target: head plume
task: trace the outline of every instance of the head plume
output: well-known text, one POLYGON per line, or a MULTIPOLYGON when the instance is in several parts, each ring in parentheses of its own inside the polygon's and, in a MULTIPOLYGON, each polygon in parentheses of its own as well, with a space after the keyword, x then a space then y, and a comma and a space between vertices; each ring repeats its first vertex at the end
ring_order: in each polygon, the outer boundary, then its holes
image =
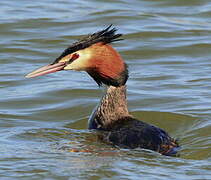
POLYGON ((100 87, 103 84, 110 86, 121 86, 125 84, 128 78, 127 66, 124 62, 119 53, 113 48, 108 44, 118 40, 123 40, 118 38, 122 35, 120 34, 116 34, 117 28, 112 28, 112 25, 103 30, 90 35, 75 43, 74 43, 66 49, 64 51, 54 62, 50 64, 40 68, 27 75, 28 78, 33 77, 41 76, 47 74, 63 70, 67 70, 86 71, 97 83, 100 87))
POLYGON ((66 49, 64 51, 54 62, 53 64, 58 62, 61 58, 66 56, 67 55, 75 52, 79 50, 87 48, 90 46, 100 42, 106 44, 111 43, 115 41, 119 41, 124 39, 119 39, 120 36, 122 36, 122 34, 116 34, 117 29, 115 28, 111 28, 112 26, 112 24, 105 29, 97 32, 93 34, 87 36, 77 42, 74 43, 66 49))

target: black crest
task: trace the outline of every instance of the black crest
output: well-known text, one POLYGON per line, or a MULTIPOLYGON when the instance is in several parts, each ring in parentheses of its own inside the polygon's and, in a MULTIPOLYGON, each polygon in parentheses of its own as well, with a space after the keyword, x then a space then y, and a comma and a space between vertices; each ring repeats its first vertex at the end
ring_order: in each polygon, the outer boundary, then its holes
POLYGON ((117 29, 115 28, 110 28, 113 26, 111 25, 105 29, 101 31, 99 31, 93 34, 89 35, 81 40, 78 40, 80 41, 74 43, 66 49, 64 51, 54 62, 53 64, 58 62, 61 58, 66 56, 67 55, 79 50, 84 49, 96 43, 101 42, 106 44, 108 43, 112 43, 112 42, 121 40, 123 40, 118 38, 123 35, 121 34, 116 34, 117 29))

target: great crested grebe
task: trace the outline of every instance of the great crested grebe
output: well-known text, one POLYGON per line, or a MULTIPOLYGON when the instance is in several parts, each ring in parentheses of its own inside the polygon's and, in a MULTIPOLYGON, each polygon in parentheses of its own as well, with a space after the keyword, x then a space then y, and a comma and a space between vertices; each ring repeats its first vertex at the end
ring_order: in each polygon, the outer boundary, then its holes
POLYGON ((107 85, 107 90, 100 103, 96 109, 93 112, 89 120, 89 129, 95 129, 101 131, 104 140, 117 146, 125 148, 141 148, 153 150, 165 155, 176 155, 179 146, 176 141, 172 138, 163 130, 157 127, 136 119, 128 112, 126 96, 126 82, 128 78, 128 72, 127 67, 120 55, 109 43, 120 40, 119 37, 123 34, 116 34, 116 29, 111 27, 111 25, 103 30, 87 36, 86 38, 74 43, 69 47, 52 63, 36 70, 30 73, 26 76, 28 78, 35 77, 63 70, 67 70, 86 71, 96 82, 100 87, 102 84, 107 85))

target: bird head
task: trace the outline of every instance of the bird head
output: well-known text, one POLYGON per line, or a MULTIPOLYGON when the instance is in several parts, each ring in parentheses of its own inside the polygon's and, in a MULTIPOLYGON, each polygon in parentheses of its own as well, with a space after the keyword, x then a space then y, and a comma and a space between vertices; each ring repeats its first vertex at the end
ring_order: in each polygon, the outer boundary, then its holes
POLYGON ((99 86, 103 84, 108 85, 116 86, 116 87, 124 85, 128 79, 128 75, 127 66, 124 62, 120 55, 110 44, 111 42, 122 40, 118 38, 122 35, 120 34, 116 34, 116 29, 114 28, 111 29, 111 25, 103 30, 90 35, 79 41, 74 43, 63 52, 54 62, 50 64, 40 68, 26 75, 27 78, 30 78, 40 76, 51 73, 63 70, 68 70, 85 71, 96 81, 99 86))

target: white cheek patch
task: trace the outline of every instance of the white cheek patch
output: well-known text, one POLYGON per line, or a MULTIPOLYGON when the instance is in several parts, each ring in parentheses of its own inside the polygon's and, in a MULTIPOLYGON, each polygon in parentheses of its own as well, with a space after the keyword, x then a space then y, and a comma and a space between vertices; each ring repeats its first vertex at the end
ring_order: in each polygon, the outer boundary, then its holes
POLYGON ((78 58, 64 68, 64 70, 73 70, 82 71, 87 69, 88 67, 88 63, 89 65, 88 61, 89 61, 91 56, 91 52, 87 49, 83 49, 85 50, 81 50, 76 52, 79 56, 78 58))

